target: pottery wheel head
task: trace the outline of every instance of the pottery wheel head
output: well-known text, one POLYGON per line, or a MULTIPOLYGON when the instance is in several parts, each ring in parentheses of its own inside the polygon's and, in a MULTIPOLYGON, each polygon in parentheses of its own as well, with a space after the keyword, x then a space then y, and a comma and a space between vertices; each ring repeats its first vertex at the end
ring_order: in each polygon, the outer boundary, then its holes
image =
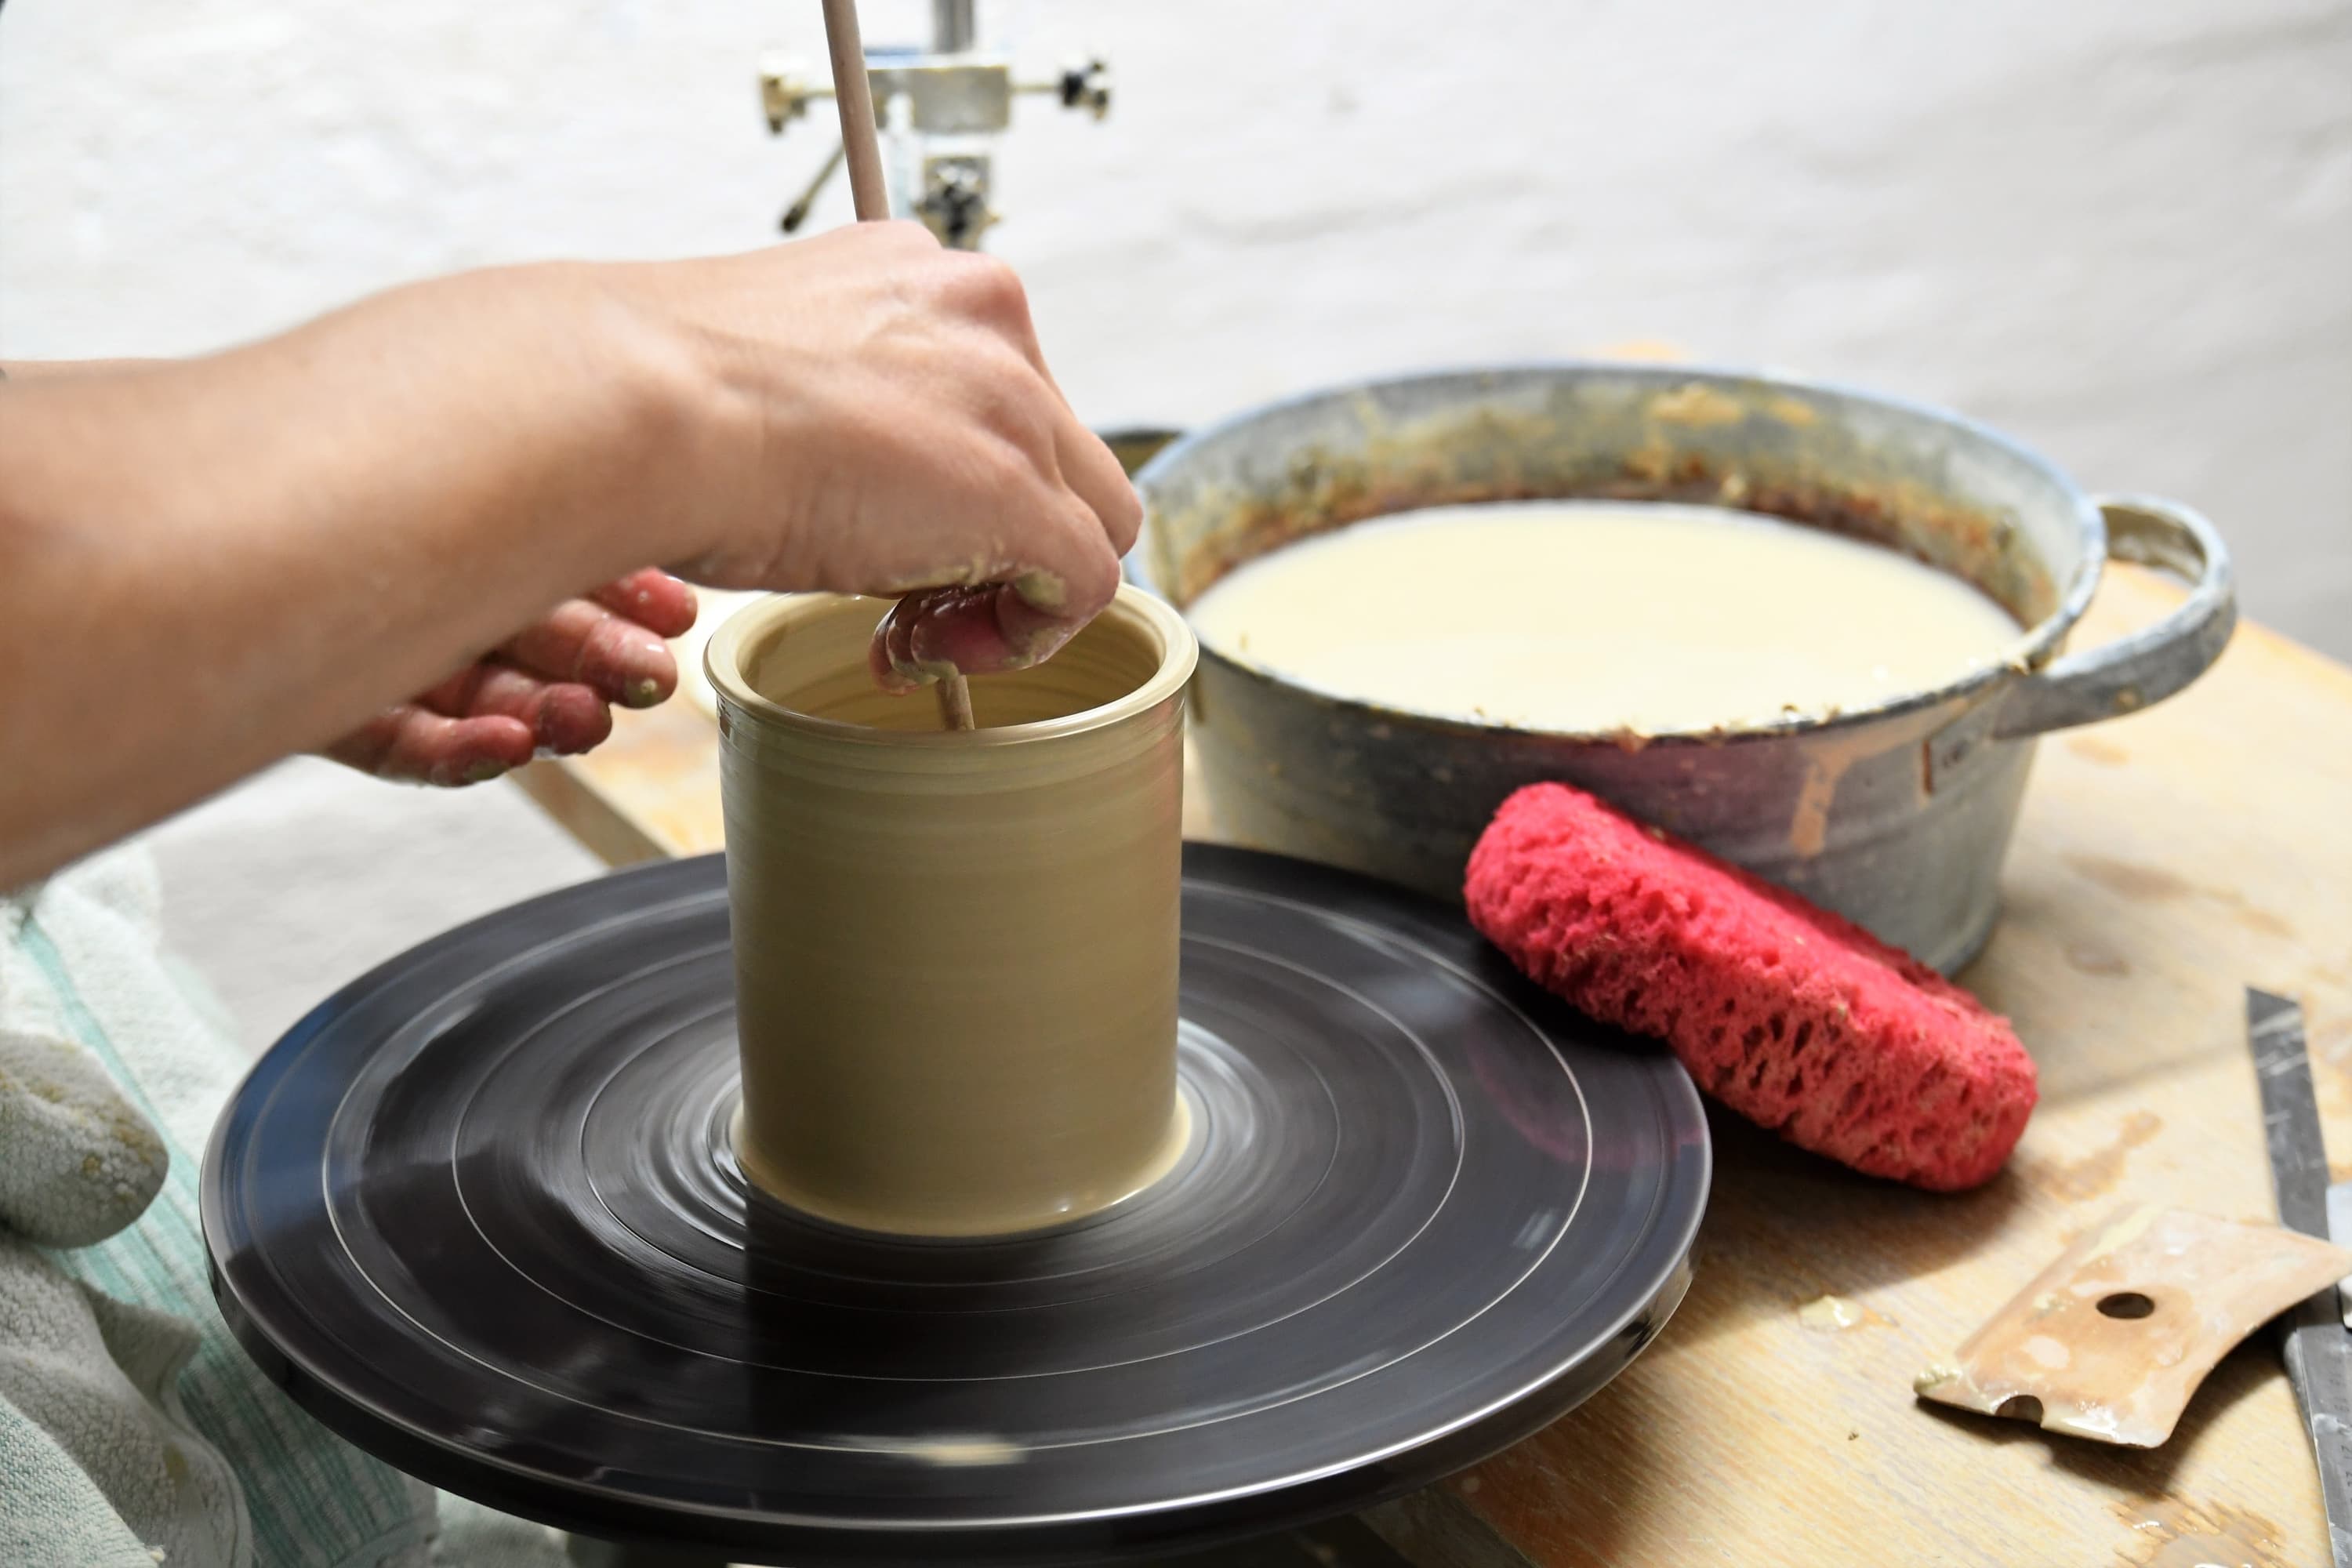
POLYGON ((244 1344, 331 1427, 434 1484, 570 1529, 807 1563, 908 1559, 1012 1562, 1174 1550, 1358 1509, 1468 1464, 1567 1411, 1631 1361, 1680 1300, 1708 1173, 1705 1124, 1689 1081, 1663 1053, 1579 1021, 1517 980, 1452 912, 1360 879, 1241 850, 1187 847, 1179 1072, 1192 1131, 1173 1169, 1148 1192, 1088 1222, 1042 1236, 969 1242, 893 1240, 814 1225, 749 1190, 730 1152, 737 1072, 723 868, 715 857, 627 872, 522 905, 427 943, 338 994, 271 1050, 223 1118, 205 1163, 203 1219, 223 1308, 244 1344))

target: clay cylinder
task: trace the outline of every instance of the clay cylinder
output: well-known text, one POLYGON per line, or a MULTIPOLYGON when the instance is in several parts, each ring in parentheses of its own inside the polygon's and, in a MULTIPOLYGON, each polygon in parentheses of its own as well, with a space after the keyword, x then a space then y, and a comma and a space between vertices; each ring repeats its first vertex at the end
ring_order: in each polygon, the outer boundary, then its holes
POLYGON ((823 595, 782 595, 750 605, 713 636, 705 658, 719 709, 722 788, 743 1078, 735 1152, 749 1180, 793 1208, 859 1229, 942 1237, 1007 1234, 1051 1226, 1101 1210, 1146 1187, 1174 1163, 1187 1134, 1175 1077, 1183 698, 1197 650, 1183 620, 1159 599, 1124 585, 1113 605, 1042 667, 971 681, 978 730, 945 732, 929 694, 893 697, 875 688, 865 661, 885 601, 823 595))

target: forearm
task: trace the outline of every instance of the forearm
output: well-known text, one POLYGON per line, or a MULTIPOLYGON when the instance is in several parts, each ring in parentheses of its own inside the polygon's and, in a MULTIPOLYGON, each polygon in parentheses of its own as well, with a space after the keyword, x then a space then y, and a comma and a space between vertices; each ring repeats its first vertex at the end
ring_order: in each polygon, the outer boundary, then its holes
POLYGON ((110 373, 127 370, 150 368, 172 362, 145 359, 120 359, 90 361, 0 361, 0 380, 29 381, 110 373))
POLYGON ((40 873, 290 752, 317 746, 470 659, 559 600, 641 563, 701 548, 664 480, 691 456, 679 421, 697 368, 600 291, 584 268, 470 276, 386 296, 268 342, 205 360, 55 375, 13 374, 0 389, 0 888, 40 873))
MULTIPOLYGON (((1141 509, 1118 463, 1053 385, 1018 282, 999 262, 942 249, 919 225, 878 223, 732 258, 474 274, 385 296, 270 342, 198 362, 32 374, 0 384, 0 888, 40 873, 290 752, 327 745, 362 766, 442 779, 433 718, 470 726, 465 773, 520 760, 534 743, 591 745, 596 711, 556 724, 554 686, 593 679, 589 700, 655 700, 671 673, 666 648, 614 647, 626 627, 585 626, 564 599, 645 564, 679 564, 711 584, 919 596, 906 647, 887 647, 887 673, 1009 669, 1045 657, 1112 597, 1141 509)), ((670 610, 641 598, 630 616, 647 637, 691 607, 674 582, 670 610)))

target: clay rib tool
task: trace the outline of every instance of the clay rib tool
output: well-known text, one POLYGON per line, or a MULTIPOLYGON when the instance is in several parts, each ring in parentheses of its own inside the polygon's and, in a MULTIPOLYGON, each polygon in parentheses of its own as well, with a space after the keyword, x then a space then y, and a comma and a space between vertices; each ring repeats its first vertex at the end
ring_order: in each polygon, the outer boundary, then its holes
MULTIPOLYGON (((2263 1107, 2264 1131, 2281 1223, 2289 1228, 2347 1246, 2347 1235, 2331 1232, 2330 1215, 2348 1207, 2339 1192, 2352 1184, 2332 1184, 2298 1003, 2251 988, 2247 992, 2248 1035, 2263 1107)), ((2317 1293, 2284 1316, 2284 1361, 2315 1447, 2335 1568, 2352 1568, 2352 1330, 2347 1330, 2339 1286, 2317 1293)))
MULTIPOLYGON (((842 153, 846 162, 856 218, 860 222, 887 221, 890 214, 856 0, 823 0, 823 11, 842 133, 842 153)), ((950 671, 934 683, 943 722, 948 729, 970 731, 976 727, 966 679, 959 672, 950 671)))

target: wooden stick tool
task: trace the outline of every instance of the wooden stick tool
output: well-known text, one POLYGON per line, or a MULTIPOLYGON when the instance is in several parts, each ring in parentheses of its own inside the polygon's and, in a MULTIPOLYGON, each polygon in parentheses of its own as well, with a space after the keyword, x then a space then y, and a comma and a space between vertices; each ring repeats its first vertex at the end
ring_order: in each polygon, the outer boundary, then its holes
MULTIPOLYGON (((841 127, 843 149, 858 222, 886 221, 890 217, 887 187, 881 163, 875 114, 856 0, 821 0, 841 127)), ((951 672, 934 683, 943 723, 947 729, 969 731, 975 728, 968 685, 961 672, 951 672)))

